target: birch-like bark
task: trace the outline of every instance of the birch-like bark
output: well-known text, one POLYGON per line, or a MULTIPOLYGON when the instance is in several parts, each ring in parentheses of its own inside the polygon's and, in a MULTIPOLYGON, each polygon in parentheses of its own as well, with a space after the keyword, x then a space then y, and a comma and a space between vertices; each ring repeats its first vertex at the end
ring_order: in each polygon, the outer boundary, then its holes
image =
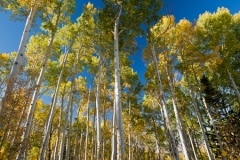
POLYGON ((4 110, 4 101, 7 100, 7 96, 10 92, 11 93, 13 86, 19 70, 19 68, 22 64, 24 56, 26 46, 29 33, 30 33, 30 29, 32 24, 32 22, 36 14, 38 7, 39 1, 41 0, 35 0, 33 7, 31 9, 26 21, 23 33, 21 39, 17 54, 13 63, 9 77, 9 82, 6 86, 6 89, 4 95, 3 93, 2 104, 0 107, 0 113, 1 115, 3 108, 4 110))
POLYGON ((111 160, 115 160, 117 159, 116 150, 116 106, 115 101, 114 99, 113 107, 112 122, 112 147, 111 145, 112 151, 111 156, 111 160))
POLYGON ((100 119, 100 96, 101 92, 100 94, 101 88, 101 57, 100 52, 99 57, 98 72, 98 79, 97 86, 96 101, 96 120, 97 136, 97 140, 96 138, 97 144, 97 149, 96 154, 97 154, 96 158, 97 160, 101 158, 100 148, 101 146, 101 134, 100 119))
POLYGON ((61 125, 63 113, 63 109, 64 101, 65 94, 66 86, 65 84, 64 87, 62 95, 62 101, 60 110, 60 114, 58 128, 57 139, 55 148, 54 153, 54 158, 52 159, 57 160, 58 158, 58 149, 60 138, 61 130, 62 132, 61 125))
POLYGON ((86 135, 85 146, 85 150, 84 159, 87 160, 87 158, 88 154, 87 156, 88 150, 88 143, 89 129, 89 105, 91 93, 91 82, 90 85, 88 92, 87 108, 87 114, 86 125, 87 123, 86 130, 86 135))
MULTIPOLYGON (((199 111, 196 100, 195 99, 192 89, 190 85, 189 77, 188 75, 187 68, 185 68, 185 73, 188 86, 188 88, 192 102, 194 106, 195 110, 198 120, 198 122, 200 126, 203 137, 203 138, 206 148, 208 156, 209 159, 212 160, 213 160, 213 159, 210 149, 208 141, 206 135, 203 124, 202 125, 202 121, 199 111)), ((180 52, 181 56, 182 60, 183 60, 184 64, 186 64, 183 54, 183 49, 181 53, 180 52)))
POLYGON ((92 145, 91 156, 91 160, 94 160, 95 152, 94 154, 95 150, 94 151, 95 148, 94 138, 95 134, 95 130, 94 126, 95 128, 96 114, 96 109, 95 107, 93 121, 92 134, 92 145))
POLYGON ((189 131, 189 129, 187 130, 188 134, 190 140, 191 146, 193 150, 195 160, 198 160, 196 148, 193 141, 192 137, 189 131))
POLYGON ((104 122, 104 127, 103 132, 104 130, 103 139, 103 155, 102 159, 105 160, 105 155, 106 141, 105 135, 106 127, 106 82, 105 80, 104 87, 104 112, 103 110, 104 114, 103 112, 104 116, 103 114, 104 122))
POLYGON ((233 79, 231 74, 228 68, 226 66, 226 70, 229 78, 234 89, 239 102, 240 105, 240 94, 235 82, 233 79))
MULTIPOLYGON (((184 130, 182 124, 178 111, 177 106, 174 90, 174 89, 171 77, 170 76, 170 71, 169 69, 167 60, 166 59, 165 66, 165 67, 168 79, 170 90, 172 96, 172 100, 173 104, 174 112, 176 118, 177 128, 180 138, 180 139, 182 146, 184 154, 186 160, 190 160, 190 158, 187 148, 186 139, 185 141, 183 130, 184 130)), ((166 54, 164 53, 165 58, 167 58, 166 54)))
POLYGON ((125 159, 124 154, 125 149, 124 140, 124 135, 122 119, 122 111, 121 96, 121 92, 120 77, 119 58, 119 45, 118 47, 119 39, 119 22, 122 9, 123 8, 121 8, 117 17, 114 24, 114 74, 115 80, 114 91, 115 95, 116 111, 116 119, 117 125, 116 129, 117 135, 117 158, 118 160, 125 159))
POLYGON ((77 153, 78 139, 78 132, 76 132, 75 141, 74 139, 75 143, 74 150, 74 155, 73 153, 74 160, 77 160, 77 153))
POLYGON ((175 160, 179 160, 178 154, 175 141, 172 130, 170 123, 169 116, 168 118, 168 113, 167 111, 165 98, 163 88, 161 81, 161 80, 158 67, 158 63, 155 51, 155 46, 153 43, 151 46, 152 54, 154 59, 155 67, 157 75, 160 94, 160 97, 162 101, 162 103, 164 114, 165 119, 166 123, 166 128, 170 138, 169 137, 170 142, 168 143, 170 143, 173 154, 173 156, 175 160))
MULTIPOLYGON (((37 81, 36 86, 37 86, 34 91, 31 103, 29 108, 26 125, 25 126, 25 131, 24 131, 22 136, 21 145, 19 153, 17 157, 18 160, 22 160, 24 155, 23 155, 26 145, 26 143, 24 143, 28 140, 30 133, 30 127, 32 123, 33 118, 35 109, 36 108, 36 104, 42 83, 44 77, 45 69, 46 71, 47 62, 50 56, 52 46, 55 35, 57 30, 54 30, 51 35, 51 37, 47 50, 46 55, 45 53, 44 59, 40 73, 40 74, 37 81)), ((59 9, 59 13, 57 14, 57 18, 55 26, 57 28, 59 22, 60 14, 61 11, 59 9)))
MULTIPOLYGON (((198 88, 200 95, 200 97, 202 100, 206 111, 211 123, 213 126, 213 128, 217 138, 221 151, 223 150, 223 147, 221 139, 217 131, 217 128, 213 118, 210 111, 205 98, 202 94, 201 88, 199 86, 198 88)), ((196 73, 193 67, 193 64, 192 67, 192 72, 193 70, 195 80, 198 85, 199 85, 199 82, 197 78, 196 73)), ((222 156, 223 160, 226 160, 226 157, 224 156, 222 156)))
POLYGON ((83 132, 81 131, 80 143, 79 150, 79 159, 81 160, 82 158, 82 151, 81 153, 82 146, 83 132))
MULTIPOLYGON (((71 104, 70 115, 70 119, 68 133, 67 137, 66 152, 66 160, 69 160, 70 150, 70 139, 72 127, 72 121, 73 107, 73 100, 72 98, 71 104)), ((73 96, 74 98, 74 95, 73 96)))
MULTIPOLYGON (((131 122, 129 119, 128 129, 129 133, 128 134, 128 141, 129 149, 128 147, 129 153, 129 160, 131 160, 131 122)), ((129 99, 129 113, 128 114, 130 120, 131 112, 131 103, 129 99)))
MULTIPOLYGON (((157 124, 155 118, 152 118, 153 122, 154 131, 156 142, 156 146, 157 160, 161 160, 160 153, 160 145, 158 135, 157 124)), ((152 102, 151 106, 152 104, 152 108, 154 111, 154 103, 152 99, 151 104, 152 102)))
POLYGON ((68 117, 71 104, 71 102, 73 99, 73 90, 74 86, 75 78, 73 78, 70 90, 68 102, 66 110, 66 113, 64 121, 63 131, 62 136, 60 150, 58 158, 59 156, 59 160, 62 160, 63 158, 63 151, 65 142, 65 138, 66 132, 65 130, 68 122, 68 117))
MULTIPOLYGON (((67 107, 67 112, 65 118, 63 130, 62 136, 61 147, 60 146, 59 160, 62 160, 63 158, 63 150, 65 142, 65 131, 68 119, 68 116, 70 108, 74 95, 75 91, 74 92, 75 83, 75 79, 77 74, 78 66, 79 68, 80 53, 82 49, 82 44, 77 54, 77 61, 75 66, 74 66, 72 78, 72 82, 70 91, 68 104, 67 107)), ((72 110, 71 111, 72 113, 72 110)))
POLYGON ((69 49, 65 54, 63 60, 62 64, 62 68, 60 74, 58 78, 58 80, 56 88, 54 95, 53 102, 52 100, 51 108, 49 116, 49 119, 47 120, 46 131, 44 135, 42 147, 40 148, 42 148, 40 158, 42 160, 44 159, 44 156, 47 143, 49 138, 50 130, 52 123, 53 119, 56 106, 57 98, 58 98, 58 94, 60 86, 62 80, 62 76, 66 65, 68 54, 69 49))

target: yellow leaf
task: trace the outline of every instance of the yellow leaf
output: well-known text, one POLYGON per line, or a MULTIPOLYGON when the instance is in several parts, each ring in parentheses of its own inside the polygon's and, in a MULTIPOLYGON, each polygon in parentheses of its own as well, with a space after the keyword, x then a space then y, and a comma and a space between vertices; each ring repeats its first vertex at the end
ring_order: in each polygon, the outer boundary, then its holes
POLYGON ((222 156, 226 156, 227 154, 227 152, 223 150, 222 151, 222 156))

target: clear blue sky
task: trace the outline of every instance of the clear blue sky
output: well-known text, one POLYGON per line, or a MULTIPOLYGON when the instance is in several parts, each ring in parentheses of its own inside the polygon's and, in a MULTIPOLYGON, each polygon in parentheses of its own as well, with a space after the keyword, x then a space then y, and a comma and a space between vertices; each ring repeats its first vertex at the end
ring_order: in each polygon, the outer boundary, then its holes
MULTIPOLYGON (((165 3, 171 8, 171 12, 176 18, 176 22, 183 18, 185 18, 191 21, 198 18, 198 16, 206 11, 215 12, 218 7, 225 7, 230 10, 232 14, 240 11, 240 0, 166 0, 165 3)), ((9 16, 9 13, 0 12, 0 53, 4 53, 4 52, 8 53, 13 51, 17 51, 18 47, 21 37, 25 22, 16 22, 8 20, 9 16)), ((141 57, 141 53, 142 49, 147 45, 144 39, 138 39, 138 41, 140 48, 136 55, 133 59, 135 61, 133 65, 134 70, 138 72, 141 80, 144 82, 144 76, 145 68, 141 57)), ((77 5, 76 14, 72 16, 75 20, 81 13, 83 4, 87 4, 89 0, 77 0, 77 5)), ((101 0, 90 0, 91 3, 94 3, 95 7, 103 7, 101 0)), ((30 33, 33 34, 34 30, 30 33)))

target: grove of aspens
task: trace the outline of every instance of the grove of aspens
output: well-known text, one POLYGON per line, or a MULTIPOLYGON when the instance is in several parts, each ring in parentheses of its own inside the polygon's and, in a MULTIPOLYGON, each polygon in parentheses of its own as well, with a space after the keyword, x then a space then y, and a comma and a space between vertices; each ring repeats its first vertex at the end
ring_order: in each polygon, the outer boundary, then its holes
MULTIPOLYGON (((229 9, 222 7, 216 8, 215 12, 201 12, 196 20, 191 22, 184 18, 177 23, 170 7, 163 0, 102 0, 103 7, 99 7, 90 2, 82 6, 82 11, 77 18, 73 20, 72 15, 76 13, 76 0, 0 0, 0 12, 9 12, 12 19, 19 20, 25 23, 18 50, 10 53, 2 53, 0 47, 0 160, 140 160, 240 160, 240 17, 240 12, 232 14, 229 9), (132 66, 140 45, 138 40, 140 36, 147 44, 140 54, 146 68, 143 81, 138 74, 132 66)), ((10 32, 6 27, 6 32, 10 32)))

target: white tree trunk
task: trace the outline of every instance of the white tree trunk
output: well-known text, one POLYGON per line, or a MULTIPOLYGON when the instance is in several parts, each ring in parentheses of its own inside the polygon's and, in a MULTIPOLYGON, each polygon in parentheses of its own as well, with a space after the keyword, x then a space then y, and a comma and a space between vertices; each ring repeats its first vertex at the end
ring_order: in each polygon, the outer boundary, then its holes
MULTIPOLYGON (((200 95, 200 97, 202 100, 206 111, 211 123, 213 126, 213 128, 217 138, 221 151, 223 150, 223 147, 221 139, 217 131, 217 129, 216 125, 214 121, 214 119, 213 119, 208 106, 205 98, 202 94, 201 88, 199 86, 198 88, 200 95)), ((198 85, 199 85, 199 82, 197 78, 196 73, 193 67, 193 64, 192 67, 192 72, 193 70, 195 80, 198 85)), ((222 156, 223 160, 226 160, 226 157, 224 156, 222 156)))
MULTIPOLYGON (((203 137, 203 138, 206 148, 208 156, 209 159, 212 160, 213 160, 213 159, 210 149, 208 141, 206 135, 203 124, 202 125, 202 121, 199 111, 196 100, 195 99, 194 95, 191 88, 188 74, 187 69, 186 67, 185 69, 185 73, 188 86, 188 88, 192 102, 194 106, 195 110, 198 120, 201 130, 203 137)), ((186 64, 183 54, 183 50, 182 49, 181 55, 182 61, 183 59, 184 64, 186 64)))
MULTIPOLYGON (((66 160, 69 160, 70 150, 70 139, 72 127, 72 121, 73 107, 73 98, 71 102, 70 116, 70 120, 68 132, 67 138, 66 151, 66 160)), ((74 98, 74 95, 73 96, 74 98)))
POLYGON ((101 144, 101 133, 100 118, 100 109, 101 105, 100 101, 101 87, 101 57, 99 52, 99 57, 98 72, 98 79, 97 86, 96 101, 96 120, 97 136, 97 140, 96 138, 97 144, 97 156, 96 158, 97 160, 101 158, 100 150, 101 144))
MULTIPOLYGON (((169 69, 167 60, 166 59, 165 66, 165 67, 168 79, 170 90, 172 97, 173 106, 176 119, 178 134, 179 132, 180 139, 182 146, 184 154, 186 160, 190 160, 190 158, 189 154, 187 150, 187 146, 186 141, 184 137, 183 128, 181 120, 178 112, 176 100, 174 90, 172 80, 170 76, 170 71, 169 69)), ((167 58, 166 54, 164 53, 165 58, 167 58)))
MULTIPOLYGON (((153 124, 155 137, 156 141, 156 146, 157 160, 160 160, 161 159, 160 154, 160 147, 158 135, 157 124, 155 118, 151 119, 153 120, 153 124)), ((152 105, 152 109, 154 110, 154 104, 153 100, 151 101, 152 105)))
POLYGON ((58 94, 60 86, 62 80, 62 76, 64 71, 67 60, 68 54, 68 52, 66 52, 63 59, 62 65, 63 65, 59 76, 58 79, 57 85, 54 96, 51 106, 51 108, 49 118, 47 121, 47 125, 45 126, 47 126, 46 131, 44 134, 43 142, 40 156, 40 159, 43 160, 44 158, 45 151, 49 137, 51 127, 54 115, 56 103, 57 102, 58 94))
MULTIPOLYGON (((36 104, 42 83, 44 76, 44 75, 46 68, 47 62, 50 56, 51 50, 51 49, 55 35, 56 31, 54 31, 51 36, 51 38, 48 46, 47 51, 44 57, 44 62, 43 62, 39 77, 38 78, 36 85, 36 87, 33 94, 31 103, 29 108, 26 125, 25 126, 25 131, 24 131, 22 136, 21 145, 19 153, 17 157, 18 160, 21 160, 23 157, 24 156, 23 153, 26 147, 25 144, 26 146, 25 142, 28 140, 30 133, 30 127, 32 123, 33 118, 35 109, 36 108, 36 104)), ((56 21, 56 26, 58 26, 59 16, 61 15, 58 15, 57 22, 56 21)))
POLYGON ((74 151, 74 155, 73 156, 74 160, 77 160, 77 154, 78 140, 78 132, 77 130, 76 134, 74 142, 75 141, 74 151))
POLYGON ((240 94, 238 89, 235 83, 235 81, 234 81, 230 72, 227 67, 226 70, 228 74, 229 78, 234 89, 240 105, 240 94))
POLYGON ((66 86, 65 84, 64 89, 62 95, 62 102, 60 110, 59 122, 58 127, 57 139, 55 148, 54 153, 54 158, 52 159, 57 160, 58 158, 58 149, 60 138, 61 130, 62 132, 61 125, 63 113, 63 108, 64 102, 65 92, 66 86))
POLYGON ((104 87, 104 112, 103 110, 104 114, 103 112, 104 116, 103 114, 104 122, 104 127, 103 142, 103 155, 102 159, 105 160, 105 155, 106 141, 106 136, 105 138, 106 130, 106 82, 105 80, 104 87))
POLYGON ((6 87, 5 93, 3 95, 2 104, 0 108, 0 113, 1 115, 3 108, 4 110, 4 100, 8 97, 5 97, 9 94, 7 93, 11 93, 13 86, 19 70, 19 68, 22 64, 24 55, 27 42, 28 36, 30 32, 30 27, 31 29, 32 22, 34 18, 38 8, 39 0, 35 0, 33 7, 32 7, 30 12, 27 18, 24 29, 21 39, 17 54, 14 61, 9 77, 9 82, 6 87))
POLYGON ((190 141, 193 151, 195 160, 198 160, 197 153, 193 140, 191 135, 188 129, 188 134, 190 141))
POLYGON ((118 160, 125 159, 124 154, 125 149, 124 140, 124 135, 122 119, 122 112, 121 95, 121 91, 120 78, 119 59, 119 46, 118 48, 119 39, 118 41, 119 35, 118 29, 119 27, 119 20, 121 13, 121 11, 120 11, 118 16, 116 20, 115 19, 114 30, 114 70, 115 83, 114 88, 115 97, 116 109, 116 122, 117 128, 116 126, 117 138, 117 158, 118 160))
POLYGON ((112 122, 112 147, 111 145, 112 151, 111 156, 111 160, 115 160, 117 159, 116 150, 116 108, 115 99, 113 103, 113 107, 112 122))
POLYGON ((87 123, 86 129, 86 133, 85 148, 85 154, 84 159, 87 160, 87 158, 88 154, 87 156, 88 150, 88 144, 89 130, 89 105, 91 93, 91 82, 90 85, 88 92, 87 108, 87 114, 86 125, 87 123))
POLYGON ((74 77, 71 85, 71 87, 69 95, 68 104, 66 109, 66 113, 64 121, 63 131, 62 136, 60 150, 58 158, 59 156, 59 160, 62 160, 63 158, 63 153, 65 141, 66 129, 68 121, 69 112, 71 104, 71 102, 73 99, 73 91, 75 79, 74 77))
MULTIPOLYGON (((129 160, 131 160, 131 122, 129 119, 128 129, 129 133, 128 134, 128 140, 129 150, 128 148, 129 152, 129 160)), ((129 113, 128 114, 130 120, 131 112, 131 104, 129 99, 129 113)))
POLYGON ((95 128, 96 114, 96 109, 95 107, 93 121, 92 134, 92 144, 91 148, 92 146, 91 155, 91 160, 94 160, 95 154, 94 152, 96 151, 94 151, 95 147, 94 139, 95 133, 95 128))
POLYGON ((83 159, 82 158, 82 153, 81 152, 82 146, 83 132, 82 130, 81 133, 80 141, 79 144, 80 142, 79 149, 79 160, 83 159))
MULTIPOLYGON (((77 74, 78 66, 79 68, 80 53, 82 49, 82 44, 79 50, 78 49, 77 57, 77 61, 75 65, 73 70, 72 81, 69 97, 69 99, 67 107, 67 112, 65 118, 63 130, 61 145, 60 150, 59 156, 59 160, 62 160, 63 158, 63 150, 65 142, 65 131, 68 119, 68 116, 71 104, 72 103, 75 91, 74 92, 75 84, 75 79, 77 74)), ((71 111, 72 113, 72 110, 71 111)), ((71 123, 71 120, 70 121, 71 123)))
POLYGON ((158 81, 160 92, 160 96, 162 103, 164 114, 165 119, 166 123, 167 131, 169 133, 170 139, 169 138, 170 142, 168 143, 170 143, 173 154, 174 159, 177 160, 179 159, 177 150, 175 141, 172 130, 170 123, 170 121, 168 115, 168 111, 167 111, 165 98, 163 88, 161 81, 158 67, 158 63, 155 51, 155 46, 156 45, 152 44, 152 52, 155 64, 155 67, 157 75, 158 81))

